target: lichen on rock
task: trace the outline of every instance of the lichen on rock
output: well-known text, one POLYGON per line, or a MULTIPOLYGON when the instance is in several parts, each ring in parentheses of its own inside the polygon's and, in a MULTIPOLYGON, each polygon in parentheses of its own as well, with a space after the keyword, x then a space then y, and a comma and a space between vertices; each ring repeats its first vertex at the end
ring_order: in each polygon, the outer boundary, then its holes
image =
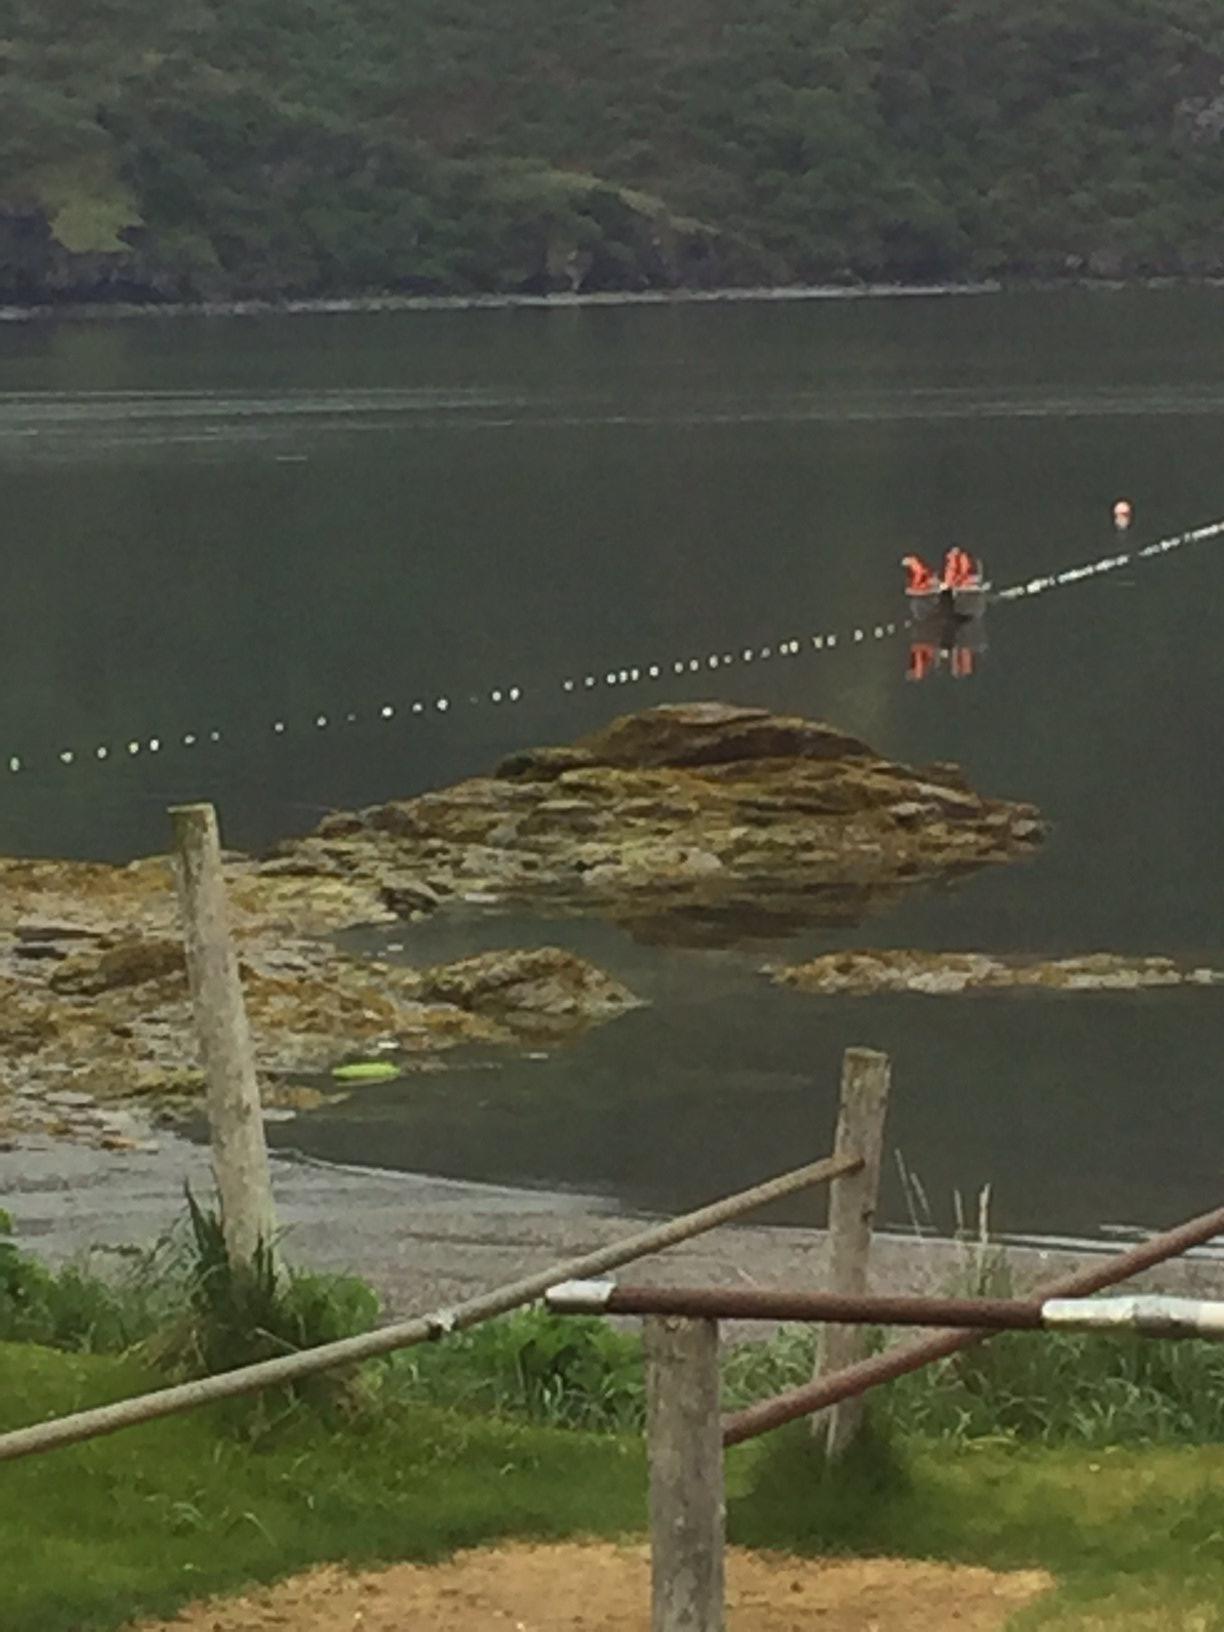
POLYGON ((641 1003, 625 986, 576 955, 554 946, 479 954, 453 963, 420 971, 421 991, 425 997, 452 1003, 472 1013, 494 1016, 513 1031, 564 1030, 599 1019, 611 1018, 641 1003))
MULTIPOLYGON (((117 1131, 116 1106, 144 1107, 143 1115, 198 1103, 204 1086, 181 941, 162 929, 173 920, 174 897, 103 890, 108 914, 90 914, 88 931, 69 915, 24 921, 19 929, 0 931, 0 1125, 16 1132, 38 1131, 81 1138, 108 1148, 131 1148, 132 1140, 117 1131)), ((638 1001, 626 989, 575 955, 552 947, 528 953, 495 953, 422 971, 340 951, 327 939, 289 932, 274 890, 261 919, 248 897, 235 925, 244 998, 265 1106, 301 1110, 335 1096, 292 1079, 322 1074, 340 1060, 375 1049, 402 1062, 408 1071, 430 1068, 461 1045, 503 1050, 527 1034, 563 1039, 625 1011, 638 1001)), ((64 880, 46 863, 39 877, 59 895, 64 880)), ((81 912, 95 897, 86 890, 80 899, 81 912)))
POLYGON ((916 883, 949 878, 1030 853, 1045 831, 1035 808, 974 794, 957 766, 916 769, 888 761, 859 739, 826 724, 723 703, 668 704, 622 717, 573 745, 520 751, 506 758, 493 775, 326 820, 314 835, 282 845, 266 866, 364 883, 385 904, 477 897, 613 918, 642 939, 724 944, 813 924, 856 922, 916 883))
POLYGON ((832 953, 793 967, 768 967, 767 972, 777 983, 824 996, 867 996, 888 993, 914 993, 931 996, 953 996, 971 992, 1057 991, 1074 992, 1132 991, 1179 986, 1215 986, 1224 984, 1224 971, 1161 956, 1137 957, 1100 953, 1046 960, 979 953, 944 953, 911 950, 857 950, 832 953))

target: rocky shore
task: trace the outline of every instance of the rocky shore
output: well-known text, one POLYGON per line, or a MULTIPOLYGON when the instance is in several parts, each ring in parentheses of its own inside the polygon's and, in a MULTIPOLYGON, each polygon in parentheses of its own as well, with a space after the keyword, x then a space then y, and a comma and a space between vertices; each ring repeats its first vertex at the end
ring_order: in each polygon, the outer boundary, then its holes
MULTIPOLYGON (((344 954, 331 938, 342 929, 400 921, 472 901, 605 916, 645 941, 728 945, 813 924, 852 924, 914 887, 1027 855, 1042 837, 1042 823, 1033 807, 979 797, 953 765, 905 768, 829 725, 718 703, 665 706, 622 717, 578 744, 519 752, 489 775, 415 798, 328 817, 312 836, 287 842, 265 858, 229 855, 225 864, 231 915, 266 1104, 306 1109, 329 1089, 300 1082, 356 1057, 387 1059, 405 1073, 440 1068, 446 1053, 463 1044, 495 1049, 565 1038, 634 1007, 635 995, 573 954, 554 948, 487 954, 438 968, 412 969, 344 954)), ((140 1138, 131 1110, 193 1100, 201 1086, 169 859, 148 857, 125 866, 0 859, 0 1131, 69 1133, 112 1147, 140 1138)))
MULTIPOLYGON (((443 1055, 463 1044, 492 1049, 560 1040, 636 1006, 637 1000, 625 987, 570 952, 555 948, 492 953, 418 971, 343 955, 327 943, 277 932, 274 921, 245 921, 239 932, 243 986, 264 1101, 270 1112, 308 1109, 344 1091, 324 1075, 352 1057, 384 1059, 393 1075, 440 1068, 443 1055), (324 1076, 324 1087, 289 1079, 324 1076)), ((52 1132, 116 1149, 147 1140, 149 1114, 188 1108, 203 1091, 182 950, 176 940, 133 927, 84 929, 78 923, 26 922, 0 948, 0 1133, 52 1132)))

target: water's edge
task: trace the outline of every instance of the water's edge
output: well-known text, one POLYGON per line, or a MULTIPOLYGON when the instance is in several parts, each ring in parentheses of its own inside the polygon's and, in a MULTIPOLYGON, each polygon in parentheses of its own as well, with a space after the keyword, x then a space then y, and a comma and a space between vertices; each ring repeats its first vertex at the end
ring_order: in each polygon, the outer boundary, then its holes
MULTIPOLYGON (((302 1267, 361 1274, 380 1291, 388 1314, 403 1315, 469 1297, 631 1233, 649 1221, 651 1215, 624 1213, 601 1197, 464 1182, 273 1156, 273 1184, 288 1257, 302 1267)), ((184 1182, 206 1197, 211 1179, 209 1151, 167 1133, 153 1153, 115 1154, 102 1162, 85 1147, 53 1143, 0 1150, 0 1187, 19 1245, 52 1262, 75 1260, 123 1244, 152 1245, 182 1214, 184 1182)), ((700 1285, 819 1286, 824 1276, 824 1231, 740 1223, 711 1233, 622 1271, 623 1281, 700 1285)), ((873 1285, 880 1292, 932 1293, 970 1287, 982 1249, 973 1243, 879 1232, 874 1241, 873 1285)), ((1101 1258, 1102 1244, 1074 1241, 1008 1245, 1005 1254, 1018 1292, 1101 1258)), ((1224 1253, 1204 1248, 1144 1279, 1164 1291, 1203 1295, 1224 1290, 1224 1253)))

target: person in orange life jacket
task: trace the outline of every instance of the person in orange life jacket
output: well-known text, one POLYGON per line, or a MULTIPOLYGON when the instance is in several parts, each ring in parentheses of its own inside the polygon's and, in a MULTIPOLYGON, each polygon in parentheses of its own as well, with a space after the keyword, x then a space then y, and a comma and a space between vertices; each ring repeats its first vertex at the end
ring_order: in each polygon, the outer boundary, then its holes
POLYGON ((926 593, 940 587, 933 569, 916 556, 911 554, 902 558, 902 564, 907 570, 907 591, 913 593, 926 593))
POLYGON ((946 552, 943 565, 943 582, 945 587, 954 589, 968 587, 976 582, 979 575, 976 565, 972 557, 958 545, 953 545, 946 552))

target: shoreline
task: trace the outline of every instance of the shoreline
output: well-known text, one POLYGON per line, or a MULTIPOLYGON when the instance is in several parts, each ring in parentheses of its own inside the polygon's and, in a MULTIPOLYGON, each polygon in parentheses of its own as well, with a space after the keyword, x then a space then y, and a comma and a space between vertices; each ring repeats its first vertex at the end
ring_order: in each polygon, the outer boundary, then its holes
POLYGON ((52 301, 28 305, 0 303, 0 325, 44 322, 151 319, 370 315, 394 312, 561 310, 605 307, 755 304, 962 297, 1067 291, 1116 292, 1134 289, 1224 288, 1224 276, 1188 276, 1170 274, 1137 279, 1090 278, 1074 274, 1062 279, 1007 280, 993 279, 963 283, 832 284, 658 289, 623 291, 409 295, 382 294, 305 298, 254 297, 212 301, 52 301))
POLYGON ((366 315, 402 311, 539 310, 600 307, 787 302, 873 298, 906 298, 1002 292, 1003 285, 992 281, 966 285, 813 285, 572 292, 558 291, 540 294, 500 293, 413 295, 385 294, 279 299, 268 297, 192 302, 47 302, 30 306, 0 304, 0 323, 65 320, 78 321, 109 317, 131 318, 188 317, 212 318, 302 315, 366 315))
MULTIPOLYGON (((624 1209, 611 1197, 480 1183, 398 1171, 353 1167, 270 1153, 275 1201, 289 1259, 299 1268, 359 1275, 379 1292, 389 1319, 423 1311, 486 1291, 637 1230, 658 1216, 624 1209)), ((182 1214, 185 1183, 204 1196, 210 1188, 210 1151, 171 1133, 159 1131, 156 1150, 114 1154, 99 1163, 96 1151, 63 1142, 24 1141, 0 1150, 0 1197, 12 1217, 15 1244, 43 1260, 60 1264, 125 1246, 152 1246, 182 1214)), ((622 1280, 652 1284, 819 1286, 825 1277, 825 1234, 818 1229, 748 1222, 728 1225, 622 1270, 622 1280)), ((871 1282, 879 1292, 936 1293, 966 1282, 980 1248, 977 1243, 884 1230, 875 1236, 871 1282)), ((1004 1252, 1018 1294, 1132 1243, 1130 1232, 1118 1242, 989 1242, 988 1255, 1004 1252)), ((1224 1296, 1224 1250, 1202 1247, 1126 1285, 1190 1296, 1224 1296)), ((737 1336, 762 1335, 767 1328, 736 1325, 737 1336)))

